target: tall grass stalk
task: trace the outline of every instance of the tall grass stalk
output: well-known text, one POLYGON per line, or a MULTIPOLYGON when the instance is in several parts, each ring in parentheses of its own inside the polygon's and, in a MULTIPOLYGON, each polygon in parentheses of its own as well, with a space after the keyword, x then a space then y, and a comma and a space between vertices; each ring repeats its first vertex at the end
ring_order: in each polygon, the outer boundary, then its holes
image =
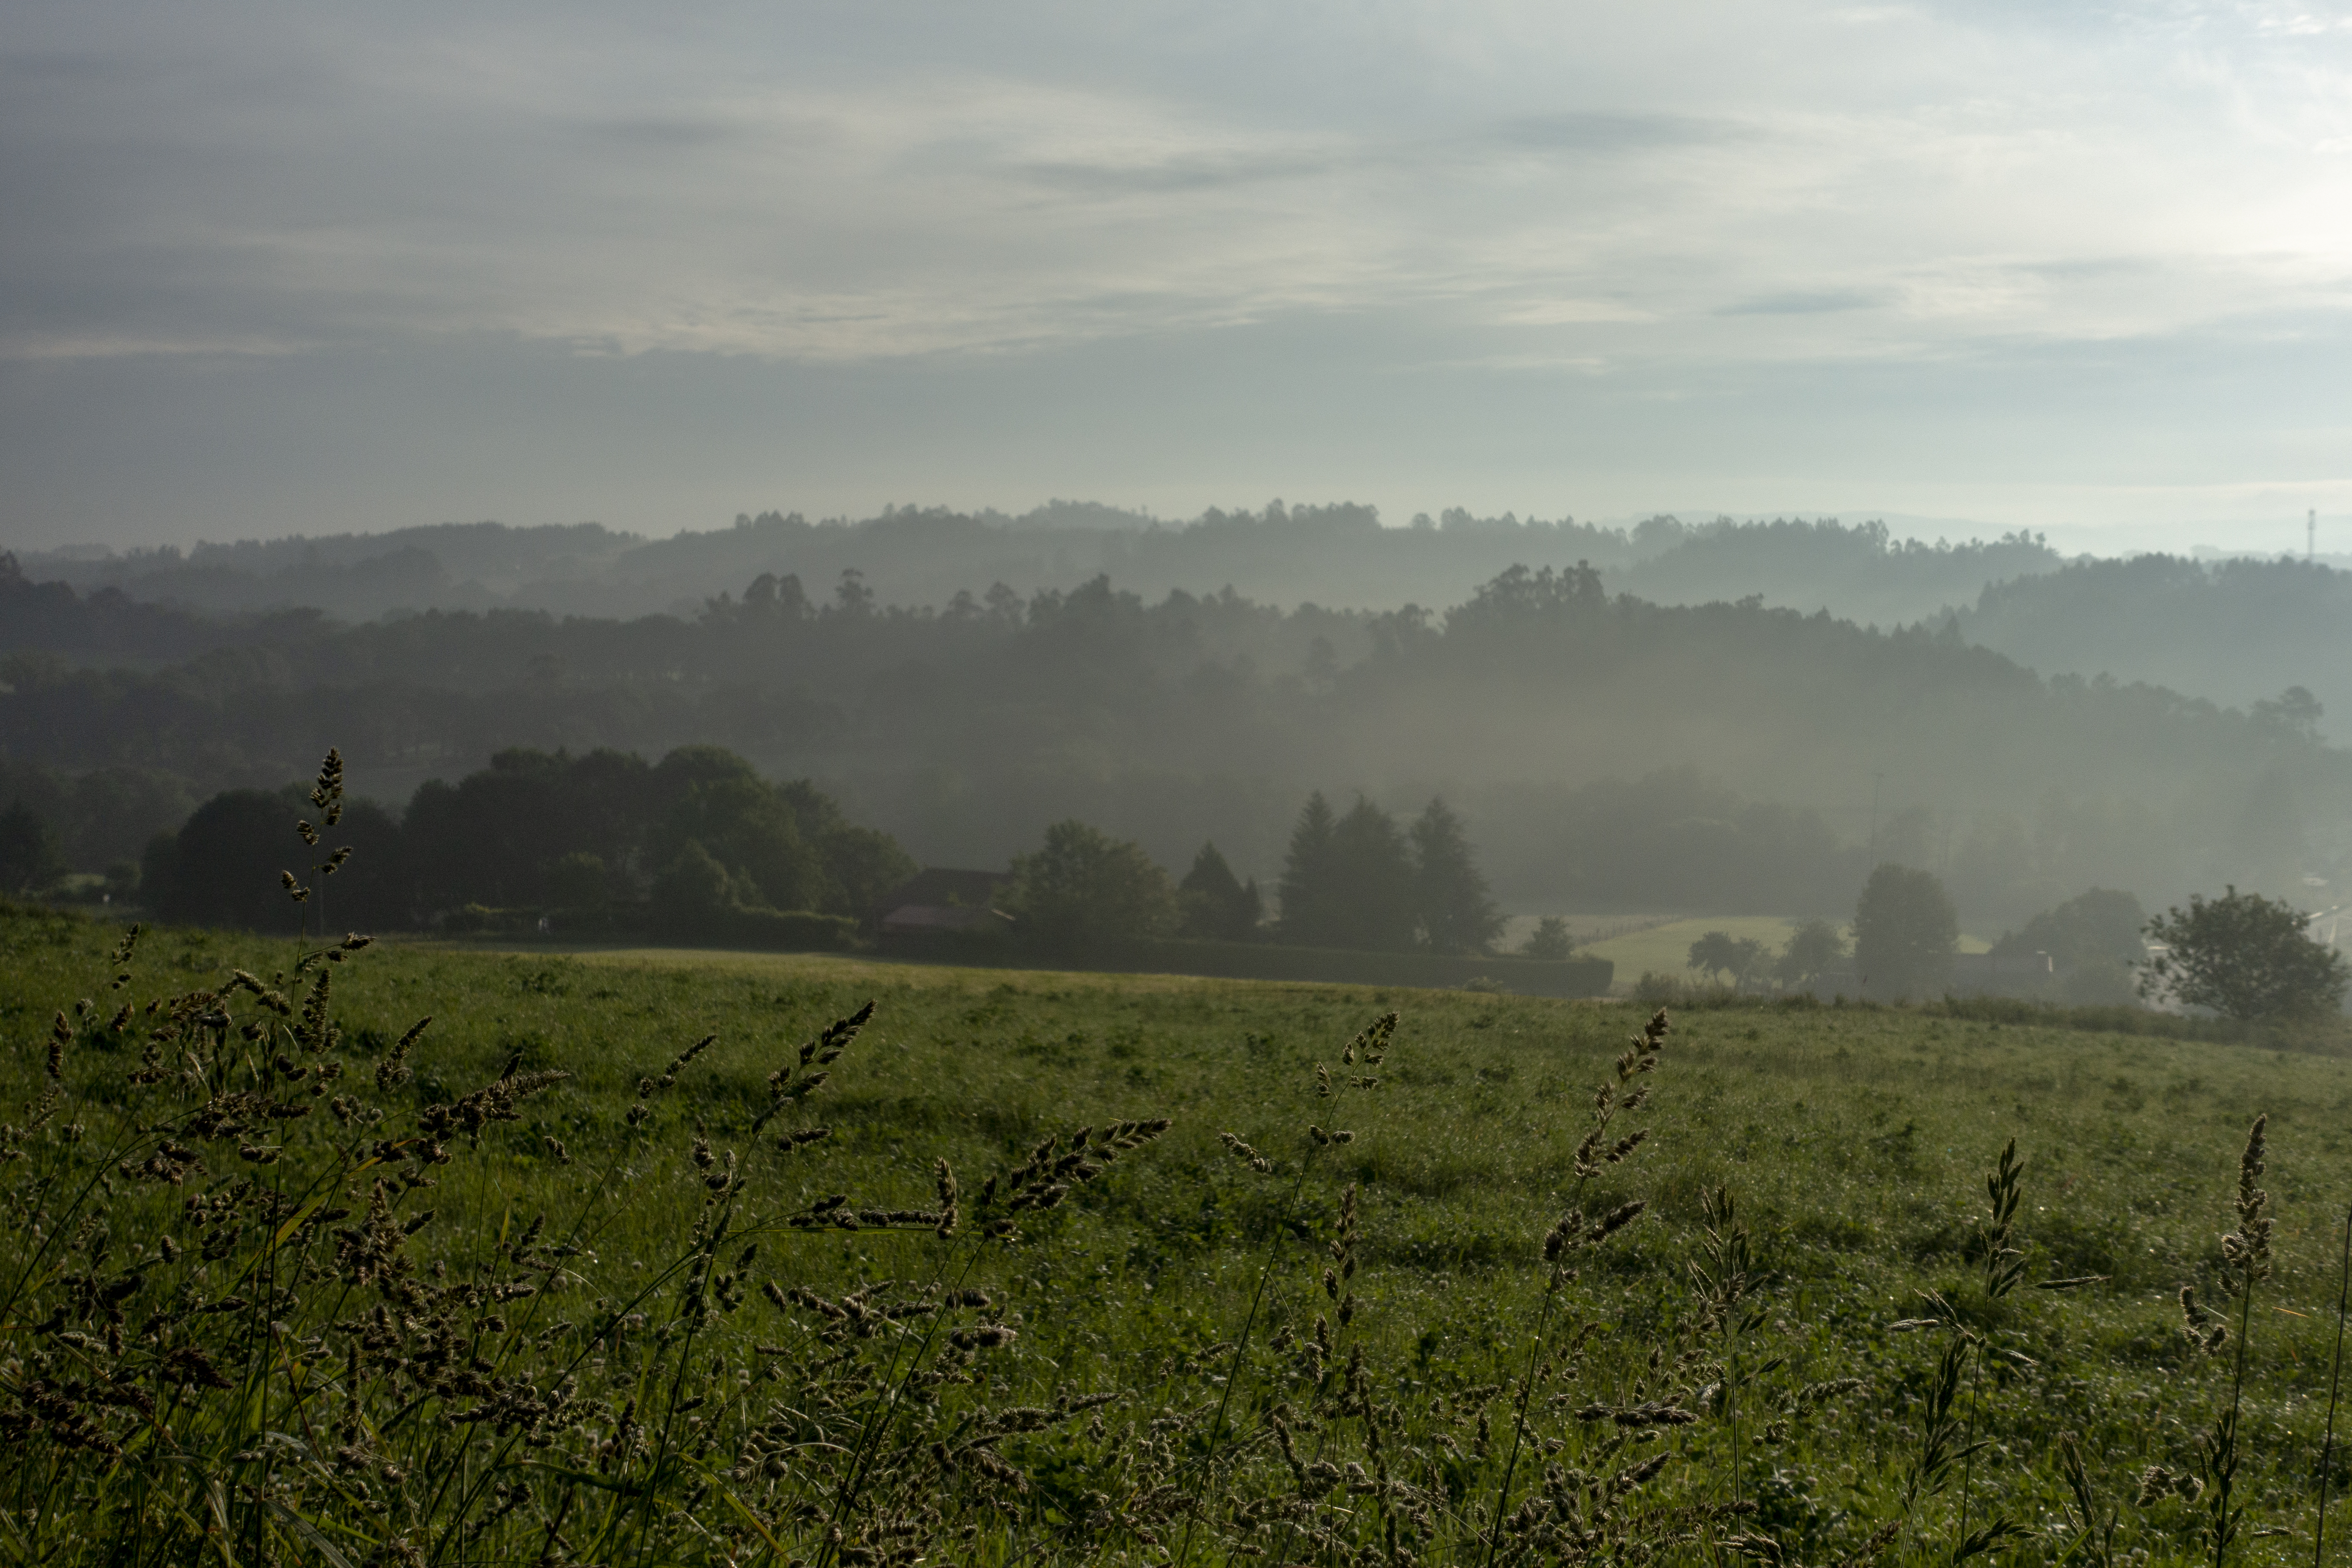
MULTIPOLYGON (((1352 1131, 1307 1125, 1297 1177, 1280 1210, 1276 1213, 1265 1256, 1260 1262, 1248 1311, 1231 1353, 1201 1464, 1202 1485, 1212 1485, 1234 1394, 1269 1288, 1277 1272, 1277 1261, 1300 1195, 1323 1151, 1352 1142, 1352 1131)), ((1315 1068, 1316 1097, 1335 1113, 1350 1090, 1368 1091, 1380 1086, 1379 1075, 1370 1070, 1383 1065, 1400 1018, 1391 1011, 1375 1020, 1343 1047, 1338 1079, 1319 1061, 1315 1068)), ((1235 1135, 1227 1131, 1222 1138, 1229 1152, 1264 1174, 1272 1163, 1235 1135)), ((1191 1510, 1175 1563, 1180 1568, 1188 1563, 1202 1508, 1191 1510)))
MULTIPOLYGON (((1546 1285, 1515 1407, 1511 1444, 1486 1531, 1483 1562, 1491 1568, 1509 1507, 1511 1490, 1528 1429, 1528 1411, 1557 1299, 1564 1284, 1575 1277, 1569 1264, 1579 1250, 1597 1246, 1640 1216, 1647 1204, 1634 1201, 1600 1216, 1588 1216, 1580 1204, 1572 1204, 1545 1238, 1546 1285)), ((1650 1085, 1633 1081, 1654 1072, 1671 1026, 1665 1009, 1659 1008, 1614 1063, 1614 1080, 1594 1089, 1590 1124, 1573 1156, 1574 1194, 1580 1194, 1608 1168, 1622 1163, 1647 1140, 1646 1128, 1610 1140, 1611 1125, 1619 1115, 1638 1111, 1650 1099, 1650 1085)))
POLYGON ((2327 1415, 2319 1466, 2319 1491, 2314 1526, 2314 1568, 2320 1568, 2324 1556, 2325 1528, 2332 1467, 2333 1436, 2340 1391, 2346 1324, 2348 1309, 2352 1309, 2352 1208, 2347 1208, 2339 1268, 2339 1289, 2338 1310, 2332 1357, 2327 1415))

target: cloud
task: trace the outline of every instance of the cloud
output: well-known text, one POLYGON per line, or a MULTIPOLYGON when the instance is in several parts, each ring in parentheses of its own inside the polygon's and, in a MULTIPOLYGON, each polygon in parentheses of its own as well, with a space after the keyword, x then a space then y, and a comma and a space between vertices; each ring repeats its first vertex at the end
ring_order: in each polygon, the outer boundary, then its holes
POLYGON ((1718 315, 1811 315, 1874 309, 1885 303, 1888 296, 1875 289, 1828 289, 1780 293, 1751 298, 1718 308, 1718 315))
MULTIPOLYGON (((2284 34, 2280 13, 2238 17, 2242 47, 2145 45, 2105 65, 2022 21, 2000 30, 1909 8, 1822 12, 1783 1, 1748 13, 1669 4, 1637 28, 1581 5, 1549 16, 1504 4, 1458 12, 1460 29, 1431 65, 1414 19, 1337 24, 1315 43, 1360 73, 1362 101, 1234 87, 1209 58, 1154 56, 1152 25, 1052 37, 1055 7, 1015 8, 993 57, 949 23, 936 50, 903 47, 943 9, 826 16, 814 52, 748 12, 658 37, 610 16, 562 40, 509 19, 346 17, 282 33, 268 8, 235 9, 216 35, 78 26, 63 16, 1 66, 31 87, 0 113, 17 209, 60 215, 0 241, 0 342, 44 353, 75 343, 345 339, 492 331, 549 341, 838 360, 976 350, 1253 320, 1289 309, 1403 310, 1488 298, 1496 321, 1559 328, 1644 323, 1661 353, 1707 353, 1711 322, 1893 315, 1922 353, 1945 347, 1945 322, 2025 336, 2177 329, 2282 299, 2298 264, 2340 265, 2346 237, 2303 205, 2336 175, 2261 159, 2249 89, 2283 79, 2258 40, 2284 34), (2140 276, 2087 310, 2063 271, 2088 249, 2118 250, 2140 276), (1579 32, 1618 70, 1556 68, 1579 32), (1804 61, 1792 74, 1747 68, 1755 47, 1804 61), (1860 95, 1822 100, 1822 77, 1866 84, 1860 95), (2182 123, 2183 81, 2206 101, 2182 123), (1530 309, 1528 297, 1611 302, 1530 309), (2134 85, 2153 58, 2173 79, 2134 85)), ((1160 12, 1164 31, 1231 17, 1208 6, 1160 12)), ((1276 58, 1307 40, 1278 31, 1234 40, 1276 58)), ((2317 111, 2318 77, 2269 120, 2317 111)), ((1776 352, 1752 330, 1722 344, 1738 356, 1776 352)))
MULTIPOLYGON (((2352 165, 2327 151, 2352 144, 2352 40, 2344 6, 2126 0, 2124 5, 1661 0, 1636 9, 1584 0, 1419 0, 1343 9, 1150 0, 1135 6, 717 4, 681 23, 616 6, 300 8, 235 0, 194 11, 137 3, 19 8, 0 55, 0 361, 35 368, 164 360, 466 363, 465 345, 677 364, 753 361, 837 378, 990 369, 1004 384, 1122 342, 1139 354, 1230 355, 1243 334, 1328 323, 1311 341, 1341 406, 1360 377, 1557 376, 1572 387, 1640 384, 1643 403, 1711 419, 1708 386, 1908 364, 1967 395, 1962 367, 2024 364, 2047 347, 2158 343, 2224 357, 2238 344, 2332 339, 2352 303, 2352 165)), ((1213 466, 1220 416, 1211 405, 1162 411, 1161 437, 1213 466)), ((1053 446, 1034 437, 1046 489, 1053 446)))

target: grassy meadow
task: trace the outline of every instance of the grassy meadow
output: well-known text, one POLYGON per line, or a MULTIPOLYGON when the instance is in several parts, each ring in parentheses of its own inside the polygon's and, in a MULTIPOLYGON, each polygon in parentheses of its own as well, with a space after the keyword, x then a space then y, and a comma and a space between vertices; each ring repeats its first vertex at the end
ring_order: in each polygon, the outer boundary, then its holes
MULTIPOLYGON (((1801 922, 1780 916, 1677 917, 1578 945, 1579 954, 1611 960, 1615 967, 1612 993, 1630 997, 1644 973, 1664 974, 1688 984, 1701 985, 1722 977, 1706 975, 1687 966, 1689 947, 1709 931, 1724 931, 1735 939, 1755 939, 1777 955, 1801 922)), ((1958 951, 1973 953, 1987 952, 1990 944, 1982 938, 1962 934, 1958 951)))
MULTIPOLYGON (((257 1393, 259 1414, 120 1416, 115 1455, 46 1447, 0 1486, 0 1553, 22 1562, 970 1562, 1952 1561, 1957 1544, 2002 1518, 1985 1561, 2209 1562, 2212 1490, 2192 1498, 2199 1444, 2229 1401, 2236 1343, 2205 1356, 2182 1333, 2181 1286, 2231 1311, 2214 1283, 2250 1122, 2267 1111, 2275 1272, 2252 1293, 2229 1563, 2308 1558, 2352 1163, 2352 1064, 2334 1055, 1888 1009, 1741 1004, 1675 1016, 1641 1104, 1606 1130, 1649 1133, 1615 1163, 1577 1154, 1642 1014, 1626 1005, 1356 987, 881 965, 850 959, 688 952, 496 953, 384 942, 334 970, 341 1082, 365 1085, 419 1017, 434 1021, 369 1098, 390 1129, 520 1074, 572 1074, 447 1142, 407 1246, 419 1283, 520 1268, 540 1236, 568 1247, 528 1301, 464 1306, 478 1370, 526 1352, 562 1360, 573 1403, 462 1454, 411 1410, 486 1410, 505 1374, 424 1385, 416 1345, 383 1352, 394 1415, 350 1414, 348 1454, 257 1393), (1172 1125, 1029 1208, 989 1209, 1049 1135, 1167 1117, 1172 1125), (831 1137, 776 1153, 769 1074, 870 999, 876 1014, 796 1112, 831 1137), (1995 1300, 1983 1287, 1987 1175, 2011 1138, 2024 1167, 2013 1227, 2022 1287, 1995 1300), (1548 1297, 1545 1238, 1572 1205, 1587 1226, 1638 1199, 1648 1212, 1586 1246, 1548 1297), (668 1365, 702 1382, 659 1445, 632 1435, 668 1365), (953 1304, 957 1290, 983 1293, 988 1324, 943 1338, 946 1306, 874 1311, 886 1300, 953 1304), (1341 1058, 1352 1037, 1391 1009, 1400 1018, 1377 1072, 1341 1058), (2077 1434, 2097 1530, 2085 1532, 2061 1461, 2060 1435, 2077 1434), (1980 1352, 1935 1417, 1940 1360, 1966 1333, 1980 1352), (960 1183, 965 1228, 934 1235, 940 1197, 940 1160, 960 1183), (399 1472, 433 1463, 457 1477, 420 1503, 399 1472), (168 1447, 183 1481, 119 1479, 168 1447), (857 1209, 903 1217, 847 1228, 826 1218, 857 1209)), ((224 1184, 267 1180, 336 1133, 324 1114, 285 1122, 282 1163, 220 1153, 179 1186, 108 1177, 106 1218, 67 1223, 63 1182, 142 1054, 131 1032, 108 1032, 110 927, 21 910, 0 915, 7 1120, 43 1095, 52 1016, 95 998, 65 1049, 66 1109, 6 1141, 13 1288, 144 1260, 224 1184)), ((167 930, 141 943, 124 999, 216 992, 240 968, 300 1001, 291 943, 167 930)), ((253 1343, 300 1412, 362 1317, 361 1272, 289 1264, 315 1331, 265 1322, 253 1343)), ((40 1330, 12 1306, 0 1428, 24 1439, 48 1421, 26 1387, 100 1387, 62 1309, 40 1330)), ((268 1265, 313 1234, 290 1195, 266 1211, 268 1265)), ((180 1301, 255 1297, 253 1264, 234 1279, 187 1274, 180 1301)), ((390 1164, 332 1166, 354 1211, 390 1164)), ((224 1076, 268 1072, 225 1030, 224 1076)))

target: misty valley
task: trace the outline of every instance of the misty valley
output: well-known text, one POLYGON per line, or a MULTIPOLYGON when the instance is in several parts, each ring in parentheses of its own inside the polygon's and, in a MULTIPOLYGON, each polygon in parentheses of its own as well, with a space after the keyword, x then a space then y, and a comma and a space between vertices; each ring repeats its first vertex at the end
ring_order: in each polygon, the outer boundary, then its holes
MULTIPOLYGON (((1276 509, 1129 537, 1131 564, 1224 548, 1243 581, 1135 593, 1107 574, 897 598, 906 562, 1038 544, 1036 519, 741 527, 715 538, 689 603, 628 619, 507 604, 393 605, 365 616, 220 596, 381 582, 362 541, 298 558, 245 548, 170 589, 181 563, 79 584, 0 556, 0 1016, 14 1021, 0 1138, 7 1355, 0 1360, 0 1553, 51 1563, 994 1565, 2186 1563, 2294 1562, 2352 1478, 2337 1436, 2351 1074, 2333 890, 2352 876, 2352 767, 2298 650, 2331 647, 2345 574, 2320 563, 2057 562, 2029 541, 1924 548, 1829 523, 1606 531, 1449 517, 1403 544, 1485 573, 1444 608, 1287 598, 1282 575, 1349 520, 1276 509), (2169 647, 2228 648, 2253 698, 2177 690, 2130 668, 2042 672, 1991 644, 2145 613, 2164 603, 2169 647), (2017 572, 1884 626, 1783 600, 1827 557, 1889 592, 1936 595, 1995 565, 2017 572), (1777 590, 1650 598, 1612 581, 1713 550, 1777 590)), ((478 552, 581 547, 503 531, 461 536, 478 552)))

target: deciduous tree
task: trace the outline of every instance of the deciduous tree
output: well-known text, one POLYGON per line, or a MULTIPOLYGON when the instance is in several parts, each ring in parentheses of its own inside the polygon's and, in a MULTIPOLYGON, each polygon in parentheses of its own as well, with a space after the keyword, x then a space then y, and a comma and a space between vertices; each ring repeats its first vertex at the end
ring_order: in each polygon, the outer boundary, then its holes
POLYGON ((2148 922, 2146 934, 2158 950, 2143 973, 2141 994, 2209 1008, 2229 1017, 2248 1020, 2323 1015, 2339 1008, 2352 973, 2340 952, 2307 935, 2305 916, 2287 902, 2239 892, 2231 885, 2218 900, 2193 894, 2187 910, 2175 907, 2148 922))
POLYGON ((1176 926, 1178 909, 1175 889, 1165 871, 1136 843, 1112 837, 1075 818, 1050 826, 1039 851, 1013 859, 1013 884, 1008 900, 1024 936, 1050 944, 1166 933, 1176 926))
POLYGON ((1948 987, 1958 935, 1957 910, 1940 881, 1932 873, 1891 863, 1883 863, 1873 871, 1859 900, 1853 924, 1856 964, 1865 994, 1885 999, 1921 998, 1937 994, 1948 987))

